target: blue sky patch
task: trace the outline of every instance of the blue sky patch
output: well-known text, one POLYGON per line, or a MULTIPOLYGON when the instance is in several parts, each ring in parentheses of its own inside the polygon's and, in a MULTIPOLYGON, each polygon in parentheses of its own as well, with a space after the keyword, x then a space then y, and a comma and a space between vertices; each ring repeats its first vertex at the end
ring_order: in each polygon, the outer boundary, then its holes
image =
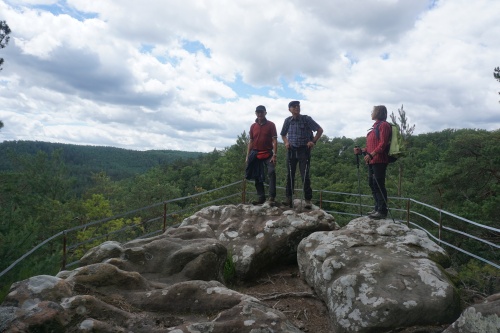
POLYGON ((74 8, 67 5, 65 0, 51 5, 33 5, 32 8, 41 10, 49 12, 57 16, 65 14, 70 16, 80 21, 85 21, 83 20, 96 18, 99 16, 94 13, 88 13, 79 11, 74 8))
POLYGON ((242 81, 241 75, 238 75, 235 82, 225 82, 230 87, 236 92, 239 97, 248 98, 252 96, 258 95, 265 96, 270 96, 270 92, 273 91, 277 93, 281 98, 300 99, 304 97, 300 94, 290 86, 290 82, 295 82, 303 81, 303 79, 299 77, 295 77, 293 81, 289 81, 284 79, 280 79, 280 84, 275 86, 268 85, 264 86, 256 86, 250 85, 242 81))
POLYGON ((200 51, 206 55, 204 56, 210 57, 210 50, 205 47, 201 42, 197 41, 184 41, 183 44, 183 48, 189 52, 190 53, 196 53, 200 51))

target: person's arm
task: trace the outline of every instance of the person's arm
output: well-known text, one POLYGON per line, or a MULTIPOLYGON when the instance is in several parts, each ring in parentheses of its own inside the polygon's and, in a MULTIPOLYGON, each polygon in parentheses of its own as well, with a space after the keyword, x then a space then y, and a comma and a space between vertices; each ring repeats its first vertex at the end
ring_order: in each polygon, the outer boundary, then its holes
POLYGON ((289 143, 287 136, 282 136, 282 139, 284 143, 287 150, 288 150, 290 146, 289 143))
POLYGON ((273 150, 273 154, 272 159, 271 161, 275 164, 276 164, 277 158, 277 152, 278 144, 277 137, 273 137, 272 140, 273 150))
POLYGON ((316 134, 313 139, 314 144, 316 144, 319 139, 322 135, 323 134, 323 130, 320 126, 319 128, 316 133, 316 134))
POLYGON ((245 162, 248 163, 248 160, 249 154, 251 150, 253 144, 253 140, 251 139, 250 139, 248 144, 246 157, 245 162))
POLYGON ((307 146, 310 150, 314 146, 319 139, 323 133, 323 129, 310 117, 308 116, 306 117, 309 128, 314 132, 316 132, 316 133, 312 140, 307 143, 307 146))

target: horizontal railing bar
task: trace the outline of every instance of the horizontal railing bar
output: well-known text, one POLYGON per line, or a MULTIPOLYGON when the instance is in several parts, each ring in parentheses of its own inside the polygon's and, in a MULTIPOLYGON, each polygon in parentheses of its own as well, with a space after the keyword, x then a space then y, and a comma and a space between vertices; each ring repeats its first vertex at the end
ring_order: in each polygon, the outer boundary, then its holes
POLYGON ((499 232, 500 234, 500 229, 481 224, 475 222, 446 211, 432 206, 418 201, 413 199, 410 199, 412 202, 420 204, 429 208, 445 214, 463 221, 481 228, 490 230, 495 232, 499 232))
POLYGON ((476 240, 488 245, 492 246, 498 249, 500 249, 500 244, 496 244, 480 238, 476 236, 454 229, 449 227, 443 226, 442 228, 462 235, 476 240))
POLYGON ((37 245, 14 262, 0 273, 0 277, 1 277, 25 258, 50 241, 64 234, 66 232, 62 231, 45 240, 41 243, 37 245))
POLYGON ((411 222, 409 223, 427 233, 428 235, 439 243, 445 244, 446 245, 454 249, 470 256, 486 263, 498 269, 500 269, 500 265, 478 256, 474 254, 464 250, 460 248, 442 240, 440 240, 429 232, 424 228, 419 226, 418 224, 411 222))

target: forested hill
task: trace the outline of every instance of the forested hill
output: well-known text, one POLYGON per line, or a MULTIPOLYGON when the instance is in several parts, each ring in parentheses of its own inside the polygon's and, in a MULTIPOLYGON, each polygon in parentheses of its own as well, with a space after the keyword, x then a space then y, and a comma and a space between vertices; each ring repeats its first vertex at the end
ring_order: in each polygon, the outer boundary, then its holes
POLYGON ((0 144, 0 171, 7 171, 15 169, 15 159, 25 155, 35 155, 41 152, 49 156, 55 153, 60 153, 62 160, 68 169, 71 175, 79 179, 84 175, 89 175, 92 173, 105 172, 112 180, 121 180, 135 175, 144 173, 153 167, 161 165, 169 164, 175 161, 196 158, 200 157, 204 153, 169 150, 160 150, 138 151, 112 147, 79 145, 58 143, 54 143, 35 141, 5 141, 0 144))

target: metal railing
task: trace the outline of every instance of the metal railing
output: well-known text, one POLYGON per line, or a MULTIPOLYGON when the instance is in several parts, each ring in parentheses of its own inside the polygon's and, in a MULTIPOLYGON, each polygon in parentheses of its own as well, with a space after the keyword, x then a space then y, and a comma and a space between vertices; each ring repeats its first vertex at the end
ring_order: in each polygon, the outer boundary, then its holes
MULTIPOLYGON (((34 253, 58 240, 59 246, 52 245, 52 256, 54 251, 60 255, 60 269, 64 270, 78 264, 81 257, 87 250, 107 240, 125 242, 133 239, 150 237, 165 232, 168 227, 179 223, 186 217, 205 207, 216 204, 234 204, 247 203, 247 196, 256 192, 247 191, 247 182, 242 180, 211 190, 183 197, 168 200, 103 219, 83 224, 61 231, 40 243, 11 264, 0 273, 0 279, 34 253)), ((410 198, 396 197, 389 197, 389 218, 399 223, 422 230, 439 243, 468 256, 500 269, 500 246, 498 241, 492 241, 487 238, 496 240, 500 239, 500 229, 478 223, 410 198), (480 249, 478 254, 463 247, 464 242, 468 243, 473 242, 472 248, 480 249), (496 259, 486 259, 482 253, 489 253, 487 257, 496 259)), ((328 213, 334 215, 339 224, 347 223, 351 218, 363 215, 363 211, 371 210, 371 195, 349 193, 320 190, 315 190, 316 204, 328 213)), ((278 187, 279 194, 284 198, 284 188, 278 187)), ((295 193, 302 193, 299 188, 295 193)))

